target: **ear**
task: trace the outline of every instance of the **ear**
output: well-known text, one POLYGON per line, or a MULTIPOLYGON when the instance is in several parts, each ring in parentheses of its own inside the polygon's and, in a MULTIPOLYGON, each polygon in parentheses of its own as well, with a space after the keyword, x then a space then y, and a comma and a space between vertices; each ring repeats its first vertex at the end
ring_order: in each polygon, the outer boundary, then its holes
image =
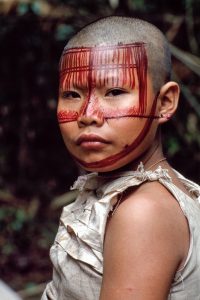
POLYGON ((158 99, 158 104, 159 102, 158 109, 158 113, 160 117, 159 120, 159 124, 161 124, 167 121, 172 117, 176 110, 178 105, 180 90, 179 86, 176 82, 170 81, 169 81, 161 87, 160 92, 158 99))

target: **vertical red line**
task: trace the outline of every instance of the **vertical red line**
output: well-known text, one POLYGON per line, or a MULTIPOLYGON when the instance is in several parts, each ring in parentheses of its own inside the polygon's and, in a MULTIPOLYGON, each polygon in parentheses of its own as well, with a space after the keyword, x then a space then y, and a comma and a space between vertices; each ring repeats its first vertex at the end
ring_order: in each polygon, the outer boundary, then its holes
POLYGON ((142 98, 143 96, 143 113, 145 113, 147 105, 147 64, 148 64, 146 52, 144 46, 144 44, 142 44, 142 48, 141 59, 143 63, 142 73, 142 77, 143 81, 142 81, 144 86, 143 93, 142 98))
POLYGON ((63 70, 64 70, 68 67, 67 64, 67 58, 69 54, 67 53, 66 53, 63 60, 63 70))
POLYGON ((103 84, 103 76, 102 75, 104 74, 102 74, 100 66, 105 63, 105 55, 104 58, 104 62, 102 56, 101 51, 98 51, 98 74, 100 81, 100 85, 102 88, 103 84))
POLYGON ((126 48, 125 48, 123 49, 122 50, 123 55, 122 58, 123 58, 122 63, 124 73, 123 71, 124 74, 123 75, 123 85, 126 85, 127 81, 127 75, 126 77, 127 72, 126 65, 126 48))
POLYGON ((89 91, 89 96, 91 96, 91 93, 93 85, 92 79, 93 71, 93 62, 95 50, 91 49, 89 56, 89 68, 88 75, 89 91))
MULTIPOLYGON (((111 69, 110 73, 111 81, 111 85, 112 87, 115 86, 115 85, 117 81, 117 79, 116 81, 114 74, 115 76, 115 71, 117 70, 111 69)), ((110 51, 112 52, 111 48, 110 51)), ((111 59, 112 61, 112 58, 111 59)))
POLYGON ((97 75, 98 69, 98 51, 94 51, 93 56, 93 66, 92 75, 92 79, 93 85, 96 85, 97 83, 98 73, 97 75))
POLYGON ((100 68, 101 64, 100 57, 101 59, 101 53, 100 51, 96 51, 96 55, 95 68, 95 84, 97 84, 98 83, 101 88, 102 85, 102 76, 100 68))
POLYGON ((101 85, 101 81, 99 77, 100 72, 99 71, 100 67, 99 60, 99 51, 96 51, 94 61, 94 67, 93 65, 94 71, 94 82, 95 86, 97 83, 100 87, 101 85))
MULTIPOLYGON (((117 51, 115 48, 113 51, 113 55, 112 60, 114 64, 116 64, 117 56, 117 51)), ((114 70, 112 70, 112 71, 111 74, 112 72, 111 76, 114 76, 114 70)), ((117 73, 118 71, 118 66, 117 68, 117 73)))
MULTIPOLYGON (((78 66, 76 67, 80 66, 78 67, 82 66, 81 61, 82 53, 82 49, 81 47, 78 57, 78 66)), ((81 76, 82 72, 80 71, 79 73, 77 70, 78 82, 80 86, 82 85, 82 81, 81 76)))
POLYGON ((146 104, 146 100, 147 76, 147 61, 146 52, 143 44, 141 44, 134 47, 134 53, 136 64, 137 75, 139 84, 139 112, 140 114, 144 114, 145 112, 146 104))
POLYGON ((135 49, 131 48, 130 56, 132 57, 132 63, 134 66, 132 69, 132 73, 131 71, 132 76, 133 88, 135 87, 135 80, 136 82, 135 74, 137 73, 136 70, 136 64, 134 56, 134 50, 135 49))
POLYGON ((103 66, 102 73, 100 69, 101 77, 101 85, 104 86, 106 82, 105 79, 105 73, 109 74, 109 68, 107 68, 107 66, 109 58, 108 55, 109 57, 109 51, 107 48, 104 53, 104 51, 101 51, 100 54, 101 59, 100 66, 101 64, 103 66))
POLYGON ((71 52, 68 60, 69 64, 69 70, 67 78, 67 89, 69 89, 73 81, 73 77, 74 75, 73 71, 71 71, 70 72, 71 68, 73 68, 74 64, 74 55, 75 55, 72 51, 72 54, 71 52))
POLYGON ((81 59, 81 65, 84 65, 85 67, 85 69, 82 73, 81 71, 82 77, 83 82, 86 82, 86 87, 87 85, 87 80, 84 79, 86 79, 87 69, 87 53, 85 50, 81 59))
POLYGON ((68 61, 70 62, 68 63, 72 63, 70 65, 70 69, 72 69, 72 71, 69 71, 69 77, 68 86, 69 84, 68 88, 73 85, 74 81, 75 71, 76 73, 75 68, 75 58, 76 54, 75 53, 71 53, 71 55, 72 59, 68 61))
POLYGON ((144 100, 143 96, 144 94, 143 92, 145 88, 143 81, 143 73, 144 61, 141 60, 142 51, 142 47, 136 47, 136 51, 138 63, 138 67, 139 83, 139 93, 140 109, 140 113, 144 114, 143 113, 144 104, 144 100))
MULTIPOLYGON (((98 79, 99 86, 102 87, 103 85, 103 79, 101 67, 103 63, 102 60, 102 55, 101 51, 97 51, 98 60, 97 63, 98 64, 97 67, 96 75, 98 79)), ((96 81, 97 83, 97 80, 96 81)))
POLYGON ((60 69, 59 76, 59 90, 61 90, 61 89, 63 78, 62 69, 63 71, 63 65, 64 53, 61 57, 59 65, 59 71, 60 69))
MULTIPOLYGON (((81 52, 80 61, 80 65, 86 67, 86 63, 84 59, 85 56, 83 51, 81 52)), ((80 82, 82 86, 84 83, 84 71, 83 71, 81 72, 80 73, 80 82)))
MULTIPOLYGON (((110 50, 106 50, 105 55, 105 72, 106 72, 108 76, 107 77, 107 82, 106 80, 108 86, 110 84, 109 80, 110 82, 109 78, 110 74, 110 70, 108 69, 107 71, 106 65, 107 67, 108 59, 108 54, 109 56, 108 51, 110 50)), ((103 87, 103 82, 102 85, 103 87)))
POLYGON ((128 51, 127 55, 128 59, 128 63, 131 67, 129 69, 130 86, 133 90, 135 86, 135 79, 134 72, 135 68, 133 67, 135 63, 134 60, 133 50, 131 46, 129 49, 128 47, 128 51))
MULTIPOLYGON (((122 57, 122 53, 123 49, 119 49, 121 48, 117 49, 118 55, 117 63, 119 66, 120 62, 120 59, 122 59, 121 55, 122 57)), ((123 68, 120 68, 121 70, 121 75, 122 81, 121 79, 120 84, 123 84, 123 75, 124 71, 123 68)), ((119 67, 117 68, 119 69, 119 67)))
POLYGON ((78 81, 80 71, 79 73, 78 71, 78 57, 80 54, 80 52, 76 54, 75 57, 75 67, 76 69, 74 73, 74 77, 73 80, 74 78, 73 85, 74 86, 75 86, 77 82, 79 85, 79 79, 78 81))
POLYGON ((85 51, 82 53, 81 60, 81 65, 84 65, 85 67, 85 68, 84 72, 81 72, 81 74, 82 82, 87 85, 86 81, 83 79, 85 78, 84 74, 86 74, 87 70, 86 72, 87 60, 86 59, 87 55, 85 51))
POLYGON ((143 94, 143 90, 145 87, 143 85, 143 79, 141 75, 142 75, 143 62, 142 64, 141 60, 141 57, 140 57, 142 49, 137 47, 136 45, 135 50, 135 54, 137 66, 137 74, 139 86, 139 113, 143 114, 143 106, 144 100, 142 96, 143 94))
POLYGON ((72 81, 73 83, 73 79, 74 73, 73 75, 73 70, 70 70, 73 68, 74 64, 74 53, 72 52, 73 53, 68 53, 70 54, 68 58, 68 68, 69 68, 67 79, 67 88, 69 89, 71 85, 72 81))
POLYGON ((88 57, 88 70, 87 74, 88 90, 88 95, 87 95, 85 100, 80 110, 79 115, 83 115, 85 114, 91 97, 92 87, 93 86, 92 79, 92 70, 93 64, 92 66, 93 60, 93 51, 96 51, 91 48, 88 51, 87 55, 88 57))
POLYGON ((114 86, 119 86, 120 84, 120 75, 119 60, 120 54, 118 57, 119 49, 116 49, 115 52, 117 56, 116 60, 117 59, 116 61, 113 56, 113 61, 116 67, 112 69, 111 74, 112 72, 111 77, 113 77, 113 80, 114 86))
POLYGON ((109 49, 107 49, 104 54, 104 56, 102 54, 102 57, 104 57, 104 67, 102 82, 102 86, 106 84, 106 82, 109 86, 110 85, 112 81, 111 80, 110 76, 111 72, 109 66, 108 67, 109 63, 109 58, 110 56, 109 49), (107 76, 107 80, 106 78, 107 76))

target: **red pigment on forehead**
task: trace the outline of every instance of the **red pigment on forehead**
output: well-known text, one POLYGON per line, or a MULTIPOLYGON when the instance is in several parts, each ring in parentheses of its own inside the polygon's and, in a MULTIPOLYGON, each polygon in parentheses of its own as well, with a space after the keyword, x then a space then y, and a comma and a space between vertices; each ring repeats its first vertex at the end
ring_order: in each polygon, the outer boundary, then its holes
POLYGON ((103 46, 97 47, 83 48, 79 48, 67 49, 63 54, 60 64, 60 85, 61 89, 63 88, 68 89, 73 86, 85 86, 89 87, 91 84, 100 86, 104 86, 107 84, 119 85, 121 83, 125 84, 127 81, 134 88, 134 77, 132 69, 136 67, 134 59, 134 48, 139 46, 134 45, 116 46, 103 46), (121 71, 122 75, 118 76, 120 74, 119 71, 121 71), (109 77, 113 78, 110 81, 109 77))
MULTIPOLYGON (((86 113, 88 107, 91 100, 92 89, 95 87, 107 86, 112 87, 125 86, 133 89, 135 85, 135 81, 134 68, 136 71, 139 84, 139 107, 136 109, 135 107, 131 107, 120 112, 115 110, 108 110, 104 113, 104 119, 112 118, 116 117, 135 116, 145 115, 146 107, 146 98, 147 82, 146 78, 147 74, 147 58, 144 43, 135 43, 133 44, 115 46, 108 46, 76 48, 66 50, 63 54, 60 64, 60 91, 64 91, 79 87, 85 87, 89 90, 87 96, 78 112, 67 110, 58 112, 58 122, 60 123, 76 121, 78 117, 86 113), (64 114, 66 118, 62 118, 64 114)), ((97 100, 93 105, 95 112, 99 109, 97 100)))
POLYGON ((60 64, 60 91, 69 90, 75 88, 87 88, 88 92, 86 97, 79 111, 65 110, 58 112, 58 122, 63 123, 77 121, 79 117, 85 114, 92 114, 104 119, 110 119, 128 117, 148 118, 144 126, 134 141, 120 152, 116 154, 99 161, 88 163, 79 159, 74 157, 82 166, 90 169, 101 168, 112 165, 119 160, 127 155, 141 144, 149 130, 154 118, 159 118, 155 114, 157 100, 157 96, 153 103, 150 113, 146 115, 147 101, 147 58, 144 43, 128 44, 115 46, 85 47, 81 48, 67 49, 63 54, 60 64), (121 109, 106 109, 99 106, 98 100, 95 96, 94 88, 103 86, 116 87, 129 87, 133 89, 135 85, 135 75, 136 73, 139 85, 139 105, 121 109))

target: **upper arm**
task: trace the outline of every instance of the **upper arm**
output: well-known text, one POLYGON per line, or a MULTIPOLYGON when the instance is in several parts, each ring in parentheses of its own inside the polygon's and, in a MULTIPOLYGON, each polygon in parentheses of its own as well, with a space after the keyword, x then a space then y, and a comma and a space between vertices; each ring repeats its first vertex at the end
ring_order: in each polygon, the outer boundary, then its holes
POLYGON ((179 233, 175 228, 173 214, 170 215, 170 208, 168 213, 160 203, 142 196, 138 198, 130 195, 130 199, 126 199, 119 207, 109 223, 106 233, 104 248, 104 272, 100 300, 119 300, 123 299, 146 300, 157 300, 166 299, 176 270, 181 260, 177 237, 179 233))

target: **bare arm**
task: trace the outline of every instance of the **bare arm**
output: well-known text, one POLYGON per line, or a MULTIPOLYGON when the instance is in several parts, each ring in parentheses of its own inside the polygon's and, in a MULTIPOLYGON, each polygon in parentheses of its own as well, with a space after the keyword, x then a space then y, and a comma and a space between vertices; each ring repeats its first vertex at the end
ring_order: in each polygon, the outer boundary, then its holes
POLYGON ((104 272, 100 300, 163 300, 167 298, 174 275, 177 269, 184 257, 184 252, 188 245, 184 241, 188 239, 187 223, 179 207, 173 197, 168 192, 166 193, 152 197, 143 192, 135 196, 131 195, 121 204, 109 223, 106 233, 104 251, 104 272))

